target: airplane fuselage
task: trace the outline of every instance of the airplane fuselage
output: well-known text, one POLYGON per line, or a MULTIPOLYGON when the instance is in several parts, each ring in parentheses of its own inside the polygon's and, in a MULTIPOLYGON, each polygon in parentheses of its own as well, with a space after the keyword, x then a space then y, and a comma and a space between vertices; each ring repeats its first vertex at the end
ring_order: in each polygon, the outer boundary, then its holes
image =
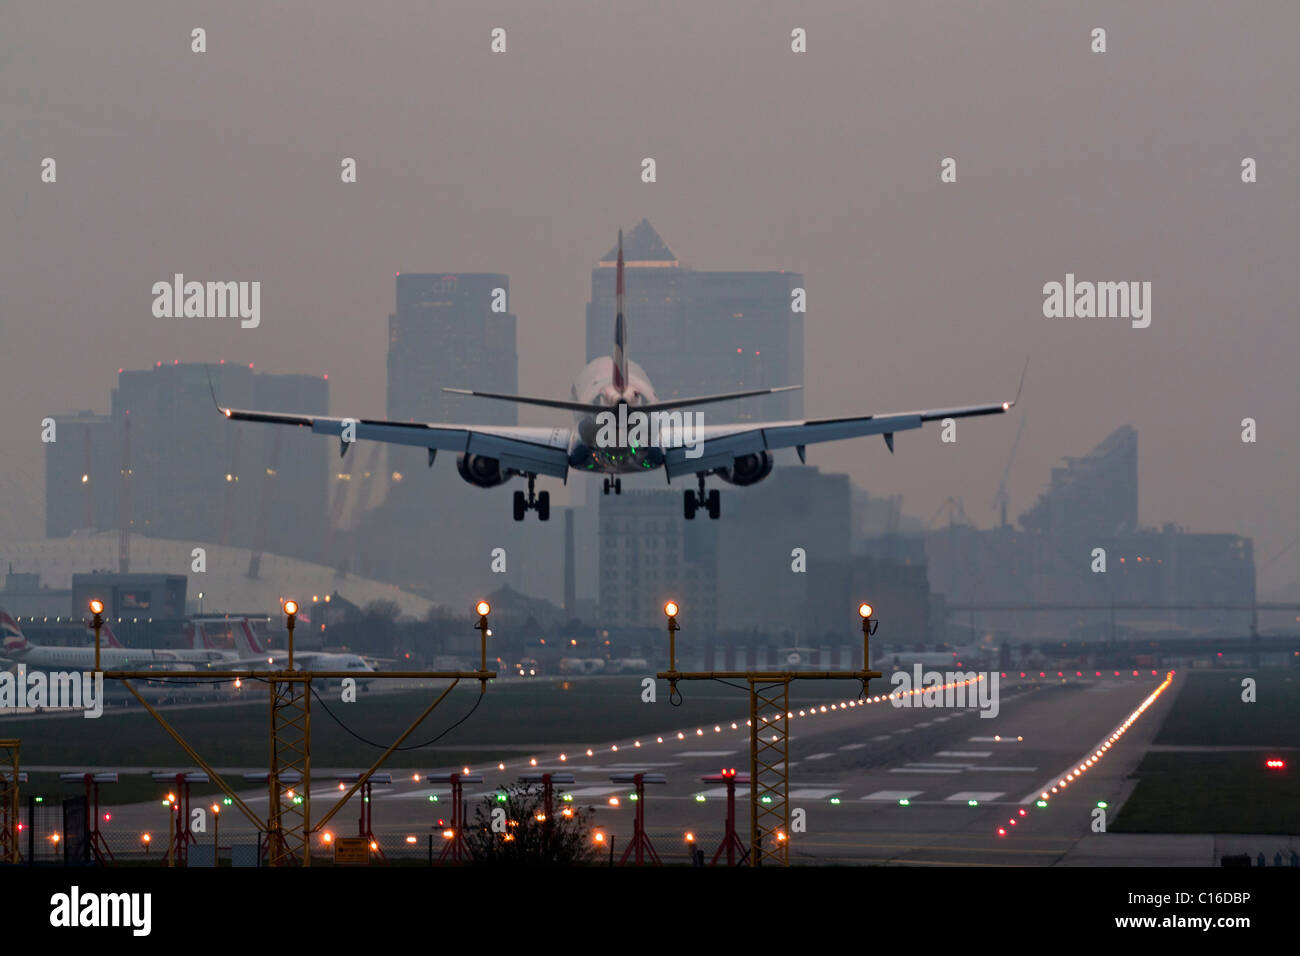
MULTIPOLYGON (((571 467, 591 472, 614 475, 646 471, 661 466, 663 462, 662 450, 647 444, 600 442, 601 423, 594 414, 577 413, 577 426, 571 433, 569 450, 571 467)), ((608 407, 613 414, 617 414, 619 404, 627 405, 630 411, 640 406, 654 403, 658 400, 646 374, 637 364, 628 361, 628 384, 621 391, 614 383, 615 374, 613 358, 604 355, 587 364, 573 384, 572 395, 575 401, 608 407)))

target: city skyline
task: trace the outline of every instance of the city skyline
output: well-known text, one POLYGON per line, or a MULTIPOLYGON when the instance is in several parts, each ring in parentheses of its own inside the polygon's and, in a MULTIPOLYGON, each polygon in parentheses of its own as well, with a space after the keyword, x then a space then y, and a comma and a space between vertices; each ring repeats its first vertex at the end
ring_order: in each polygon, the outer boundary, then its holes
MULTIPOLYGON (((1288 115, 1283 83, 1293 60, 1288 30, 1261 31, 1213 3, 1188 8, 1173 43, 1148 42, 1167 28, 1160 11, 1101 6, 1129 41, 1108 55, 1100 78, 1085 42, 1062 60, 1059 16, 1041 9, 948 10, 938 31, 924 10, 806 11, 810 56, 791 58, 786 17, 725 3, 691 13, 692 30, 649 10, 629 9, 612 25, 575 6, 510 8, 511 54, 492 60, 477 13, 450 7, 433 41, 403 26, 422 17, 418 3, 364 22, 370 52, 355 50, 356 10, 323 6, 315 41, 351 65, 306 55, 296 5, 265 11, 251 32, 234 12, 211 10, 206 27, 217 43, 199 60, 188 48, 191 14, 178 11, 135 22, 91 14, 97 42, 79 44, 53 12, 30 6, 14 12, 0 71, 13 96, 0 204, 13 228, 0 238, 8 410, 2 420, 0 540, 38 536, 43 525, 42 418, 101 405, 117 367, 224 356, 276 372, 330 373, 334 412, 378 415, 385 406, 383 336, 364 333, 387 314, 393 273, 435 265, 507 273, 519 326, 519 389, 563 396, 582 350, 591 258, 608 247, 614 230, 647 217, 699 269, 798 269, 809 282, 803 412, 900 410, 1014 387, 1026 354, 1032 357, 1023 403, 1029 420, 1007 483, 1014 514, 1030 503, 1053 466, 1129 422, 1143 435, 1141 523, 1247 534, 1256 541, 1262 593, 1296 595, 1300 548, 1281 554, 1300 532, 1300 427, 1293 367, 1298 156, 1294 128, 1257 118, 1288 115), (1110 320, 1045 318, 1042 287, 1066 276, 1153 282, 1153 323, 1143 330, 1110 320), (199 280, 262 281, 261 322, 153 317, 151 286, 179 272, 199 280), (467 75, 475 76, 471 94, 432 96, 467 75), (554 66, 576 39, 585 56, 562 71, 554 66), (40 161, 58 159, 58 183, 40 182, 40 161), (1005 34, 1033 38, 992 61, 1005 34), (357 183, 340 182, 339 161, 356 157, 357 183), (1241 159, 1259 160, 1258 182, 1241 182, 1241 159), (1245 417, 1259 422, 1258 444, 1240 442, 1245 417), (640 181, 644 157, 658 159, 657 182, 640 181), (1059 76, 1060 86, 1023 85, 1024 75, 1059 76), (957 182, 939 181, 944 157, 956 159, 957 182), (734 110, 736 96, 763 108, 734 110)), ((810 464, 847 473, 878 495, 904 493, 918 515, 958 496, 977 525, 988 527, 1016 425, 962 430, 956 446, 913 435, 891 457, 880 443, 844 442, 810 454, 810 464)), ((522 410, 521 425, 548 422, 539 410, 522 410)))

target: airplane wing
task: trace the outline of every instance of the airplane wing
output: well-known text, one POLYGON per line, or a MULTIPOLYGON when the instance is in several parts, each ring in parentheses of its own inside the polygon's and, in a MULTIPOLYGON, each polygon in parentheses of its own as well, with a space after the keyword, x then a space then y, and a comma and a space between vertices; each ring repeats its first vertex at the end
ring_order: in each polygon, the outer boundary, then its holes
POLYGON ((697 444, 694 450, 702 452, 698 457, 687 457, 693 450, 672 439, 681 437, 670 435, 665 448, 665 468, 670 478, 729 466, 736 457, 791 447, 797 448, 802 459, 806 445, 876 434, 883 435, 891 453, 895 432, 921 428, 923 422, 1006 413, 1016 402, 1006 402, 882 415, 791 421, 704 426, 695 437, 697 444))
MULTIPOLYGON (((499 459, 502 468, 563 478, 567 475, 570 430, 563 428, 457 425, 366 419, 353 419, 232 409, 217 406, 228 419, 305 427, 318 434, 342 436, 345 425, 351 423, 356 440, 371 440, 428 449, 430 466, 439 449, 499 459)), ((347 451, 349 443, 340 440, 340 455, 347 451)))

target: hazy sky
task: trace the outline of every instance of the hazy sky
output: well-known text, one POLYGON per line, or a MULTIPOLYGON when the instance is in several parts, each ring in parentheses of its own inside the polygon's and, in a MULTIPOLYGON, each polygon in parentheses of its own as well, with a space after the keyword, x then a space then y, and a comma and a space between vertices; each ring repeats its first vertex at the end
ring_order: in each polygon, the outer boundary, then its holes
MULTIPOLYGON (((805 413, 817 417, 1009 399, 1027 353, 1026 430, 1008 480, 1013 517, 1032 504, 1062 455, 1081 454, 1125 422, 1139 430, 1140 520, 1253 536, 1261 565, 1300 533, 1300 269, 1299 81, 1300 8, 1294 3, 727 3, 264 2, 8 4, 0 37, 0 323, 4 415, 0 417, 0 539, 43 534, 42 417, 86 407, 105 412, 117 367, 228 357, 271 371, 329 372, 334 414, 384 413, 386 329, 396 270, 508 272, 524 392, 563 397, 582 362, 590 270, 618 230, 646 216, 685 261, 701 269, 795 269, 807 276, 805 413), (151 285, 179 271, 196 280, 261 280, 262 326, 242 330, 237 320, 153 318, 151 285), (1136 330, 1124 319, 1045 319, 1042 286, 1070 272, 1082 280, 1152 282, 1152 325, 1136 330), (359 182, 340 183, 342 157, 356 157, 359 182), (957 159, 957 183, 938 182, 942 158, 957 159), (41 158, 57 159, 57 184, 40 182, 41 158), (1257 418, 1259 442, 1242 444, 1240 421, 1257 418), (1257 159, 1259 183, 1241 183, 1240 161, 1257 159), (490 53, 490 29, 507 30, 507 53, 490 53), (1107 53, 1090 52, 1092 27, 1107 29, 1107 53), (194 26, 207 29, 207 53, 189 52, 194 26), (808 53, 790 52, 792 28, 806 28, 808 53), (640 161, 656 158, 658 183, 641 183, 640 161)), ((892 458, 877 438, 810 449, 809 463, 848 472, 875 494, 904 493, 906 511, 926 518, 951 494, 981 526, 996 521, 992 502, 1018 423, 1015 417, 961 422, 956 445, 941 445, 937 428, 900 435, 892 458)), ((1300 545, 1261 571, 1261 590, 1300 598, 1300 545)), ((528 409, 523 424, 554 422, 545 410, 528 409)))

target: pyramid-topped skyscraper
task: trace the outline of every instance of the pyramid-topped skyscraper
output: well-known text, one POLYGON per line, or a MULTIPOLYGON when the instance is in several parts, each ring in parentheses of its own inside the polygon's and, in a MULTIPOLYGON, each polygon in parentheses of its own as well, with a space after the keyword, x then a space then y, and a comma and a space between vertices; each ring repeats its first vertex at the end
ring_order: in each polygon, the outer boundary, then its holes
MULTIPOLYGON (((804 285, 801 274, 783 270, 744 272, 708 272, 689 269, 645 217, 624 235, 628 356, 648 374, 659 398, 665 400, 699 394, 803 384, 803 313, 792 310, 792 292, 804 285)), ((614 340, 616 243, 599 259, 592 273, 592 292, 587 311, 587 361, 609 354, 614 340)), ((796 391, 710 406, 704 413, 707 423, 798 418, 803 416, 802 391, 796 391)))

